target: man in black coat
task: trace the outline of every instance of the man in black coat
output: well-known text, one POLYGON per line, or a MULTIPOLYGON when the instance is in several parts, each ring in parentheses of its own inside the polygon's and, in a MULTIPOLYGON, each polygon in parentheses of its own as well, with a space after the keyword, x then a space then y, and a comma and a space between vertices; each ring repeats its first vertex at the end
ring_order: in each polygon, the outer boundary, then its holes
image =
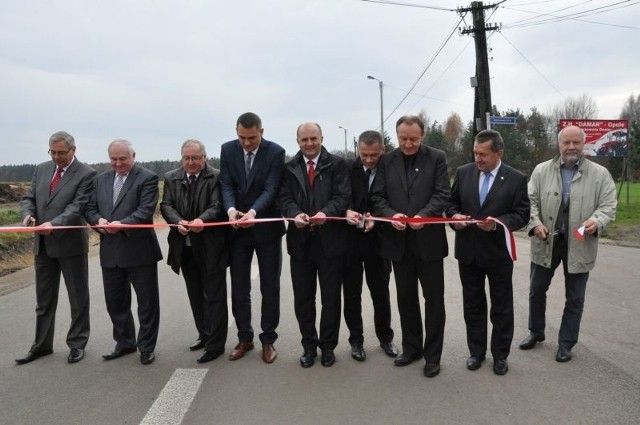
MULTIPOLYGON (((394 360, 395 366, 405 366, 420 358, 425 358, 424 375, 431 378, 439 374, 443 342, 445 320, 443 259, 449 254, 444 224, 405 223, 398 221, 392 223, 392 229, 383 232, 381 254, 392 261, 396 283, 398 308, 401 320, 403 353, 394 360), (418 280, 425 300, 424 338, 418 294, 418 280)), ((446 158, 443 152, 421 144, 426 135, 422 118, 415 116, 403 116, 395 123, 399 147, 383 157, 380 163, 372 196, 375 207, 375 215, 398 218, 441 217, 448 204, 450 189, 446 158)))
POLYGON ((204 143, 191 139, 184 142, 181 149, 182 166, 165 174, 163 195, 160 210, 167 223, 177 225, 170 229, 168 238, 169 246, 168 263, 177 274, 182 270, 198 335, 198 339, 189 348, 194 351, 204 347, 204 354, 197 359, 197 363, 206 363, 215 359, 224 352, 228 325, 226 278, 227 259, 226 226, 202 226, 206 223, 224 220, 220 190, 219 171, 207 164, 207 157, 204 143))
POLYGON ((470 356, 467 362, 467 369, 474 370, 479 369, 484 360, 487 347, 487 307, 484 278, 488 278, 491 303, 490 318, 492 323, 491 350, 494 361, 493 371, 501 376, 508 372, 507 358, 513 337, 514 323, 512 282, 513 262, 505 244, 505 229, 493 219, 500 219, 512 232, 528 224, 530 205, 527 193, 527 181, 524 175, 501 161, 504 154, 504 143, 499 132, 492 130, 483 130, 476 135, 473 149, 475 162, 457 168, 447 215, 456 219, 476 219, 484 221, 475 224, 457 223, 451 225, 456 231, 455 256, 458 260, 460 280, 462 284, 464 312, 470 356))
POLYGON ((366 281, 373 302, 375 331, 382 348, 389 357, 396 357, 398 352, 393 342, 394 333, 391 327, 391 315, 389 285, 391 269, 391 262, 380 255, 380 229, 389 224, 381 223, 374 224, 373 220, 367 220, 374 208, 370 198, 371 189, 375 181, 378 163, 384 152, 382 135, 375 131, 365 131, 359 136, 358 145, 359 157, 351 164, 351 177, 352 201, 346 215, 349 227, 349 246, 346 270, 343 282, 344 304, 344 314, 345 322, 350 332, 351 356, 358 361, 363 361, 367 358, 364 348, 362 308, 363 269, 366 276, 366 281))
POLYGON ((344 270, 344 259, 347 249, 347 225, 342 221, 325 220, 329 217, 343 217, 351 199, 348 166, 344 160, 331 154, 322 147, 323 138, 320 126, 316 123, 304 123, 297 128, 297 142, 301 150, 286 164, 280 194, 280 205, 283 216, 290 219, 287 232, 287 249, 290 256, 292 281, 294 293, 294 307, 302 337, 303 354, 300 358, 301 367, 313 367, 319 346, 322 352, 321 363, 327 368, 335 363, 334 349, 338 343, 341 309, 341 286, 344 270), (316 297, 317 279, 320 287, 322 306, 319 337, 316 327, 316 297))

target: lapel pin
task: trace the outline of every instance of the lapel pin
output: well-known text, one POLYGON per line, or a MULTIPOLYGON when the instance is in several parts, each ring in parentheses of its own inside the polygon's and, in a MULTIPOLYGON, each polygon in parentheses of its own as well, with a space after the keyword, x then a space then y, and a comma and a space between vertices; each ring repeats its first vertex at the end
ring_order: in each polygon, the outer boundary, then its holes
POLYGON ((502 180, 504 180, 504 177, 502 176, 499 178, 502 180))

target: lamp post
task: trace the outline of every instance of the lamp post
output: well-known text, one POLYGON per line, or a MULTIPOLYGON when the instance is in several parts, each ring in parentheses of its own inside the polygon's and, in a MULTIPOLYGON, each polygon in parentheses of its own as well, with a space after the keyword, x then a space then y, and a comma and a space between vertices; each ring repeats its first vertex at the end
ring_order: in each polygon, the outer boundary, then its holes
POLYGON ((383 140, 383 144, 384 142, 385 135, 384 130, 384 122, 383 101, 383 81, 380 80, 370 75, 366 77, 369 79, 378 81, 379 85, 380 97, 380 127, 383 140))
POLYGON ((344 134, 345 152, 345 157, 346 157, 348 153, 347 146, 347 132, 348 130, 342 126, 339 126, 339 128, 344 130, 344 134))

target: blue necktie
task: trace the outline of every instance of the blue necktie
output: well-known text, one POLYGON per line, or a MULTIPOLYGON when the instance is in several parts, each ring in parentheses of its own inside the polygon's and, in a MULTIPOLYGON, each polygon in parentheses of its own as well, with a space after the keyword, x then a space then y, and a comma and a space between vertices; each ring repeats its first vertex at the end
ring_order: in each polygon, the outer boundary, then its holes
POLYGON ((481 207, 483 205, 489 190, 489 185, 491 176, 491 172, 486 172, 482 174, 484 174, 484 178, 480 191, 480 203, 481 207))

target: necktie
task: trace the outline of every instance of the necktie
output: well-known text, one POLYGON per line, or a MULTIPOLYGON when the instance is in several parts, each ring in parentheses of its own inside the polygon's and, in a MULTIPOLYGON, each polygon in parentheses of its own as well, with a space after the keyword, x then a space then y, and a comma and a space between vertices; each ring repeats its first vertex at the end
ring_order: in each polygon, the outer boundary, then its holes
POLYGON ((491 177, 491 173, 490 172, 486 172, 482 174, 484 174, 484 178, 480 191, 480 203, 481 207, 483 205, 489 190, 489 185, 491 177))
POLYGON ((60 181, 62 176, 63 168, 59 167, 58 166, 55 174, 50 184, 50 193, 52 193, 55 189, 60 181))
POLYGON ((248 176, 252 165, 252 160, 253 152, 247 152, 245 162, 245 170, 246 176, 248 176))
POLYGON ((313 185, 315 173, 314 168, 314 163, 312 160, 308 160, 307 162, 308 166, 308 175, 309 185, 312 189, 313 185))
POLYGON ((192 175, 194 174, 190 175, 189 175, 188 179, 189 185, 189 195, 191 196, 195 190, 196 175, 192 175))
POLYGON ((123 186, 125 177, 124 175, 117 174, 116 177, 114 185, 113 196, 113 204, 114 206, 116 202, 123 186))
POLYGON ((370 189, 373 180, 371 176, 372 176, 372 172, 371 169, 366 169, 365 173, 366 173, 368 181, 368 188, 370 189))

